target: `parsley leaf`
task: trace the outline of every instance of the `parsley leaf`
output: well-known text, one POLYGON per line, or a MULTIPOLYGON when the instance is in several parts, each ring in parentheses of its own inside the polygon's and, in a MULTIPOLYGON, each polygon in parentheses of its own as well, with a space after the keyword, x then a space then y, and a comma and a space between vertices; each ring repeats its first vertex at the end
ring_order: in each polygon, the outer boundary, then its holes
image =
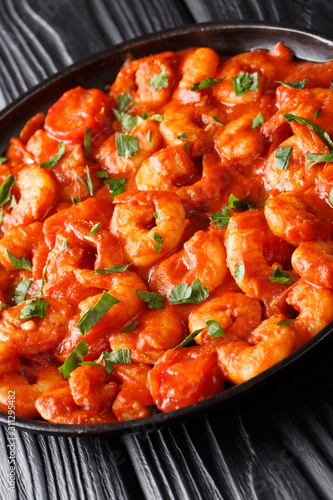
POLYGON ((126 328, 119 333, 127 333, 131 332, 137 327, 138 323, 139 322, 134 322, 134 323, 126 328))
POLYGON ((79 197, 77 198, 71 197, 71 200, 73 204, 74 205, 80 202, 81 202, 81 198, 79 197))
POLYGON ((260 111, 254 119, 253 119, 251 127, 253 129, 257 128, 259 126, 265 122, 265 119, 262 113, 260 111))
POLYGON ((253 203, 252 201, 239 200, 235 195, 231 194, 229 197, 229 209, 236 209, 234 210, 243 209, 249 209, 252 207, 253 203))
POLYGON ((254 91, 258 92, 258 72, 250 74, 244 72, 240 72, 238 76, 232 78, 232 83, 234 91, 236 96, 240 96, 244 95, 248 91, 254 91))
POLYGON ((120 95, 117 97, 117 108, 119 112, 122 112, 128 105, 132 99, 132 97, 129 93, 125 93, 120 95))
POLYGON ((120 194, 124 192, 127 180, 126 178, 114 178, 112 179, 107 179, 107 180, 103 182, 108 185, 110 193, 112 197, 113 198, 120 194))
POLYGON ((307 125, 318 135, 329 148, 331 151, 333 148, 333 143, 329 135, 323 128, 316 124, 306 118, 300 117, 299 116, 288 113, 283 113, 283 115, 288 123, 295 121, 300 124, 307 125))
POLYGON ((224 123, 220 121, 217 117, 218 116, 213 115, 212 117, 214 120, 214 121, 218 123, 218 124, 223 126, 224 124, 224 123))
POLYGON ((202 302, 208 298, 209 294, 207 288, 203 288, 202 283, 198 277, 191 285, 184 283, 177 285, 171 290, 170 304, 174 305, 188 303, 194 303, 198 304, 202 302))
POLYGON ((22 309, 20 314, 19 319, 26 319, 34 317, 39 317, 44 318, 46 317, 45 313, 47 308, 49 304, 47 301, 42 298, 35 298, 37 299, 33 299, 27 300, 25 305, 22 309))
POLYGON ((321 111, 323 110, 320 109, 316 110, 316 112, 311 116, 315 117, 319 117, 321 113, 321 111))
POLYGON ((77 176, 77 177, 81 183, 85 186, 91 196, 93 196, 93 186, 90 175, 89 167, 87 165, 86 168, 86 182, 79 176, 77 176))
POLYGON ((148 303, 148 307, 151 309, 164 309, 165 307, 163 303, 162 303, 166 298, 165 296, 158 294, 154 292, 150 292, 142 290, 136 290, 136 292, 140 300, 141 300, 148 303))
POLYGON ((130 349, 118 349, 118 350, 110 352, 104 351, 100 357, 97 361, 97 363, 101 361, 102 357, 102 356, 112 363, 116 363, 131 364, 131 353, 130 349))
POLYGON ((230 218, 228 207, 229 206, 224 206, 220 212, 215 213, 210 216, 211 221, 215 224, 217 228, 227 227, 229 222, 230 218))
POLYGON ((108 173, 107 171, 103 170, 96 170, 96 172, 97 176, 101 179, 107 179, 109 178, 108 173))
POLYGON ((288 272, 284 271, 281 271, 279 267, 277 267, 274 272, 272 276, 269 277, 269 280, 273 283, 275 283, 287 285, 291 285, 294 283, 293 282, 290 277, 288 272))
POLYGON ((332 208, 333 206, 333 186, 330 191, 330 192, 329 196, 328 201, 332 208))
POLYGON ((63 364, 58 369, 60 373, 62 373, 65 379, 68 380, 70 376, 70 373, 83 363, 83 359, 82 355, 88 354, 89 352, 88 344, 83 340, 81 340, 71 353, 68 356, 63 364))
POLYGON ((118 156, 121 157, 125 156, 126 159, 133 156, 138 153, 139 147, 139 140, 135 137, 128 134, 123 134, 119 132, 116 132, 115 137, 118 156))
POLYGON ((61 248, 60 249, 61 252, 67 249, 67 239, 65 238, 64 237, 61 248))
POLYGON ((161 211, 159 210, 155 212, 154 211, 154 215, 155 219, 159 219, 161 215, 161 211))
POLYGON ((180 347, 184 347, 190 342, 205 329, 203 328, 196 330, 191 333, 179 344, 172 349, 174 350, 180 347))
POLYGON ((293 146, 288 146, 286 147, 277 147, 275 151, 275 166, 281 170, 286 170, 288 167, 290 160, 291 153, 293 148, 293 146))
POLYGON ((289 326, 293 325, 294 319, 284 319, 282 320, 277 323, 276 322, 276 326, 289 326))
POLYGON ((48 259, 43 269, 41 285, 38 295, 38 297, 42 297, 43 293, 44 282, 45 280, 45 276, 48 264, 48 259))
POLYGON ((186 140, 188 133, 186 132, 185 132, 180 135, 176 137, 179 139, 185 139, 183 143, 184 146, 188 153, 190 154, 190 147, 187 141, 186 140))
POLYGON ((210 88, 222 82, 225 78, 225 77, 218 78, 216 79, 209 77, 208 78, 203 80, 199 83, 195 83, 191 89, 191 91, 199 91, 205 89, 210 88))
POLYGON ((153 239, 158 243, 155 245, 153 245, 153 249, 154 248, 156 252, 160 254, 162 249, 163 237, 156 233, 154 233, 153 239))
POLYGON ((91 237, 95 235, 99 229, 101 225, 101 222, 99 222, 92 226, 92 227, 90 231, 89 236, 91 237))
POLYGON ((152 142, 152 133, 150 129, 148 132, 148 141, 151 142, 152 142))
POLYGON ((114 116, 116 120, 120 123, 122 129, 126 131, 130 131, 135 127, 143 122, 143 118, 142 118, 138 115, 132 115, 125 112, 124 111, 120 112, 114 109, 113 110, 114 116))
POLYGON ((0 187, 0 206, 2 206, 7 202, 10 200, 11 190, 16 181, 14 176, 10 173, 3 182, 0 187))
POLYGON ((16 258, 12 253, 7 250, 6 251, 8 256, 11 263, 16 270, 25 269, 29 271, 32 271, 31 261, 29 258, 23 257, 20 259, 16 258))
POLYGON ((168 88, 169 83, 168 80, 167 70, 165 66, 161 73, 151 78, 148 85, 157 91, 163 88, 168 88))
POLYGON ((27 279, 19 282, 15 289, 13 296, 13 300, 16 306, 22 302, 26 300, 25 299, 31 284, 33 280, 31 279, 27 279))
POLYGON ((297 81, 292 81, 288 82, 280 81, 275 81, 275 83, 279 83, 294 89, 297 89, 302 90, 304 87, 307 81, 307 79, 303 79, 305 80, 297 81))
POLYGON ((325 154, 316 154, 308 153, 306 154, 307 158, 308 159, 313 161, 305 166, 309 169, 316 164, 322 162, 333 162, 333 151, 329 152, 331 153, 325 154))
POLYGON ((120 301, 105 291, 103 293, 95 305, 88 309, 83 315, 80 319, 76 325, 83 336, 90 331, 104 316, 108 312, 111 307, 120 301))
POLYGON ((185 132, 180 135, 176 137, 179 139, 186 139, 188 134, 189 133, 185 132))
POLYGON ((211 338, 225 337, 225 335, 221 327, 219 322, 215 320, 208 320, 207 322, 206 320, 207 329, 208 333, 211 338))
POLYGON ((242 259, 240 262, 240 263, 235 265, 234 272, 234 277, 236 281, 237 284, 240 284, 243 280, 245 273, 245 265, 242 259))
POLYGON ((163 115, 159 114, 153 114, 148 116, 148 114, 149 113, 145 112, 142 114, 142 118, 145 120, 149 119, 152 120, 159 122, 165 121, 163 115))
POLYGON ((0 156, 0 165, 1 165, 7 161, 8 161, 8 158, 3 156, 0 156))
POLYGON ((14 195, 12 195, 10 202, 7 207, 8 210, 12 209, 13 207, 17 205, 17 201, 14 195))
POLYGON ((51 168, 55 166, 59 161, 61 159, 65 152, 65 145, 63 141, 61 141, 58 146, 58 153, 48 161, 46 162, 41 162, 40 165, 41 168, 51 168))
POLYGON ((86 131, 84 137, 84 147, 85 151, 89 154, 91 150, 92 129, 90 126, 86 131))
POLYGON ((101 274, 110 274, 120 272, 126 271, 125 270, 132 265, 132 262, 131 264, 125 265, 121 265, 112 267, 108 269, 100 269, 93 271, 94 273, 101 274))

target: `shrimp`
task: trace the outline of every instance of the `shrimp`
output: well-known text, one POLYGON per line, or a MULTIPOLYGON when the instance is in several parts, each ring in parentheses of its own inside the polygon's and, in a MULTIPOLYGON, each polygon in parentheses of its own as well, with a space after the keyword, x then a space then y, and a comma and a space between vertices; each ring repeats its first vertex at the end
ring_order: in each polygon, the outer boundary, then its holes
MULTIPOLYGON (((193 106, 182 106, 179 110, 179 104, 173 100, 164 113, 164 121, 160 123, 159 129, 168 147, 172 147, 180 145, 187 146, 192 157, 200 156, 208 150, 209 150, 213 143, 213 136, 218 125, 212 117, 216 111, 212 108, 208 106, 204 108, 197 108, 193 106)), ((217 114, 222 115, 218 111, 217 114)))
POLYGON ((173 287, 178 284, 186 282, 191 285, 198 277, 203 285, 202 286, 211 291, 219 285, 227 277, 226 256, 225 249, 223 244, 218 237, 211 231, 204 232, 200 230, 193 235, 184 245, 183 249, 166 259, 157 266, 151 277, 150 288, 164 295, 169 296, 173 287))
POLYGON ((278 317, 275 316, 263 321, 251 334, 246 341, 240 341, 224 343, 217 347, 218 360, 219 366, 226 379, 236 384, 243 383, 261 373, 285 358, 294 351, 295 343, 295 332, 293 327, 289 326, 281 326, 277 325, 283 318, 282 316, 278 317))
POLYGON ((195 83, 201 83, 201 81, 210 78, 214 78, 219 62, 219 57, 215 51, 209 48, 199 48, 189 55, 185 62, 183 70, 184 70, 183 76, 176 89, 173 94, 172 98, 177 100, 184 104, 189 104, 200 103, 204 98, 202 93, 191 90, 195 83))
POLYGON ((249 115, 245 115, 235 120, 234 120, 221 128, 220 132, 215 135, 215 145, 220 155, 222 164, 234 164, 239 165, 242 167, 252 167, 255 160, 263 154, 264 148, 263 136, 259 132, 259 128, 252 129, 252 123, 254 116, 249 115))
POLYGON ((136 102, 135 109, 136 114, 141 114, 145 111, 155 110, 160 107, 168 101, 170 97, 173 85, 174 74, 172 66, 176 59, 173 52, 169 51, 154 55, 131 61, 124 66, 119 72, 112 86, 109 94, 113 107, 117 109, 117 97, 122 94, 129 93, 132 98, 132 102, 136 102), (165 71, 165 82, 161 88, 156 88, 151 80, 162 74, 165 71))
POLYGON ((112 218, 110 226, 111 233, 117 235, 123 246, 125 259, 139 266, 145 266, 152 265, 161 258, 166 256, 177 247, 189 222, 185 217, 185 212, 182 204, 177 194, 161 191, 146 191, 136 193, 130 192, 117 196, 114 202, 116 206, 112 218), (156 221, 156 226, 151 229, 147 228, 156 221))
POLYGON ((36 362, 29 370, 27 374, 25 373, 24 366, 20 369, 21 363, 17 355, 17 350, 12 343, 0 343, 0 362, 1 369, 0 376, 0 410, 4 412, 8 412, 9 400, 9 395, 15 391, 15 413, 17 417, 26 418, 35 418, 39 416, 36 410, 35 403, 38 397, 46 390, 54 384, 63 378, 56 367, 45 363, 39 366, 36 362))
POLYGON ((144 120, 142 123, 133 128, 130 134, 123 134, 126 136, 138 139, 138 152, 128 157, 126 155, 120 156, 117 147, 115 134, 110 135, 96 150, 95 157, 103 167, 106 170, 111 174, 122 174, 136 173, 143 161, 153 154, 159 149, 161 141, 161 136, 158 124, 152 120, 144 120))
POLYGON ((315 241, 301 243, 299 247, 294 252, 292 256, 292 265, 295 271, 307 281, 317 286, 329 289, 333 289, 333 242, 315 241))
POLYGON ((17 183, 20 193, 20 198, 16 206, 14 206, 10 213, 6 214, 3 219, 3 227, 6 232, 13 226, 17 226, 23 224, 29 224, 43 219, 52 206, 55 200, 56 186, 52 176, 46 170, 34 165, 35 166, 27 167, 20 171, 17 178, 17 183))
POLYGON ((265 209, 265 215, 268 225, 275 234, 289 243, 295 246, 302 242, 316 240, 321 240, 324 238, 328 238, 332 235, 333 231, 332 215, 330 214, 332 208, 312 194, 292 193, 284 193, 270 199, 267 203, 265 209))
POLYGON ((204 344, 211 340, 206 328, 206 321, 213 320, 218 321, 223 331, 228 339, 235 340, 246 338, 251 332, 255 328, 260 324, 262 313, 262 309, 259 301, 241 293, 224 293, 207 300, 192 313, 189 319, 189 329, 190 333, 203 328, 205 329, 195 337, 195 341, 199 344, 204 344))
POLYGON ((182 145, 169 148, 161 149, 143 162, 136 176, 136 185, 139 190, 160 190, 177 192, 180 186, 185 183, 189 182, 195 173, 195 167, 186 149, 182 145))
POLYGON ((43 225, 40 221, 26 226, 15 226, 11 227, 4 237, 0 241, 0 262, 4 267, 10 271, 14 271, 15 269, 11 261, 7 252, 9 252, 15 257, 19 259, 23 257, 28 258, 32 258, 32 274, 35 279, 38 279, 42 277, 43 268, 47 257, 47 248, 43 236, 41 237, 43 225))
MULTIPOLYGON (((146 286, 136 273, 127 271, 110 274, 98 274, 86 269, 76 269, 75 274, 76 278, 81 285, 98 289, 108 290, 109 294, 116 298, 119 302, 113 305, 103 317, 84 337, 89 347, 89 353, 84 358, 88 360, 92 360, 99 356, 102 351, 107 349, 109 345, 108 340, 112 332, 119 332, 136 317, 144 306, 144 304, 136 294, 136 290, 146 290, 146 286)), ((70 323, 69 328, 69 332, 63 339, 58 346, 55 352, 58 361, 63 362, 68 355, 72 351, 82 338, 81 331, 75 326, 79 320, 90 308, 94 306, 101 297, 101 293, 96 293, 80 302, 78 306, 81 312, 80 316, 75 316, 70 323)))
POLYGON ((44 352, 55 347, 65 335, 67 331, 66 325, 73 313, 71 306, 64 301, 58 301, 51 297, 45 296, 44 297, 48 304, 45 314, 46 318, 36 317, 25 319, 20 318, 22 309, 26 306, 26 300, 17 305, 8 309, 3 309, 0 321, 0 341, 6 342, 10 340, 17 344, 18 351, 18 355, 23 356, 44 352))
POLYGON ((166 412, 181 408, 208 398, 222 391, 224 384, 223 378, 218 368, 216 353, 214 352, 204 354, 201 347, 194 348, 179 348, 175 350, 168 350, 156 363, 153 368, 148 374, 148 387, 156 405, 161 411, 166 412))
POLYGON ((144 311, 137 319, 136 325, 133 331, 126 333, 120 333, 112 334, 110 338, 111 349, 116 350, 120 348, 127 348, 131 350, 131 359, 136 362, 143 363, 154 364, 157 360, 165 351, 174 347, 180 343, 184 338, 183 327, 182 323, 174 307, 166 304, 165 309, 144 311))
POLYGON ((333 292, 330 290, 320 289, 301 278, 292 289, 285 301, 300 313, 292 324, 296 332, 296 349, 309 340, 333 320, 333 292))
POLYGON ((306 155, 308 153, 325 154, 329 152, 328 148, 318 136, 308 126, 292 123, 294 134, 279 145, 279 147, 291 148, 290 160, 287 168, 280 168, 276 163, 276 158, 277 150, 273 151, 270 155, 266 163, 265 170, 265 179, 271 189, 280 193, 292 191, 298 193, 305 191, 315 184, 318 174, 322 169, 319 163, 311 168, 307 168, 308 161, 306 155))
MULTIPOLYGON (((243 271, 243 277, 237 283, 241 290, 252 297, 265 301, 269 301, 283 290, 285 286, 277 283, 272 283, 268 278, 273 275, 277 263, 273 260, 274 256, 274 241, 279 246, 283 243, 272 234, 265 220, 263 210, 250 210, 243 213, 233 215, 230 220, 227 228, 225 241, 227 253, 227 266, 234 277, 238 268, 243 271)), ((288 256, 289 251, 289 246, 282 245, 286 248, 281 247, 288 256)))

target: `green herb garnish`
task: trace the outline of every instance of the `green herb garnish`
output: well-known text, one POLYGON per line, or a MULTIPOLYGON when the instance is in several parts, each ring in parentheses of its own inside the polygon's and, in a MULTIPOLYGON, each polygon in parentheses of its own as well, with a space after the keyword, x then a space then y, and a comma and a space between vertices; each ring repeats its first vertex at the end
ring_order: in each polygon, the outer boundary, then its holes
POLYGON ((275 83, 277 83, 282 84, 291 88, 296 89, 302 90, 304 87, 307 81, 305 78, 304 80, 300 81, 292 81, 288 82, 280 81, 275 81, 275 83))
POLYGON ((103 293, 95 305, 88 309, 80 319, 76 325, 82 335, 84 335, 90 331, 105 315, 113 305, 117 304, 120 301, 105 291, 103 293))
POLYGON ((286 285, 291 285, 294 283, 293 282, 290 277, 288 272, 284 271, 281 271, 279 267, 277 267, 274 272, 272 276, 269 277, 269 279, 272 283, 276 283, 286 285))
POLYGON ((118 155, 120 157, 125 157, 126 159, 133 156, 138 153, 139 147, 139 140, 135 137, 128 134, 124 134, 119 132, 116 132, 115 136, 118 155))
POLYGON ((245 273, 245 265, 242 259, 240 262, 240 263, 235 265, 234 272, 234 277, 236 281, 237 284, 240 284, 243 280, 245 273))
POLYGON ((209 78, 203 80, 199 83, 195 83, 191 89, 191 91, 198 91, 213 87, 214 86, 222 82, 225 78, 225 77, 218 78, 214 79, 215 78, 207 77, 209 78))
POLYGON ((253 119, 251 127, 253 129, 257 128, 259 126, 264 123, 265 119, 262 113, 260 113, 262 112, 258 113, 256 117, 253 119))
POLYGON ((31 261, 29 258, 23 257, 20 259, 16 258, 12 253, 7 250, 6 251, 8 256, 11 263, 16 270, 24 269, 30 271, 32 271, 31 261))
POLYGON ((83 359, 82 355, 88 354, 89 352, 88 344, 83 340, 81 340, 71 353, 68 356, 63 364, 58 369, 60 373, 62 373, 65 379, 68 380, 72 371, 73 371, 77 368, 83 363, 83 359))
POLYGON ((240 72, 238 76, 232 78, 232 83, 234 91, 236 96, 240 96, 244 95, 247 91, 254 91, 258 92, 258 72, 250 74, 244 72, 240 72))
POLYGON ((306 118, 301 117, 288 113, 284 113, 283 115, 288 123, 295 121, 300 124, 304 125, 308 125, 323 141, 328 147, 331 151, 333 148, 333 143, 329 135, 323 128, 316 124, 306 118))
POLYGON ((28 291, 33 280, 31 279, 27 279, 19 282, 15 289, 13 296, 13 300, 16 306, 22 302, 25 301, 28 291))
POLYGON ((275 166, 281 170, 286 170, 288 167, 290 160, 291 153, 293 148, 293 146, 288 146, 286 147, 277 147, 275 151, 275 166))
POLYGON ((167 70, 165 66, 161 73, 151 78, 148 85, 157 91, 163 88, 168 88, 169 83, 168 80, 167 70))
POLYGON ((174 305, 188 303, 193 303, 198 304, 202 302, 208 298, 209 294, 208 289, 203 287, 201 282, 198 277, 190 286, 188 283, 184 283, 174 286, 171 292, 170 304, 174 305))
POLYGON ((152 309, 156 308, 157 309, 164 309, 165 307, 163 303, 162 303, 166 298, 165 296, 158 294, 154 292, 150 292, 142 290, 136 290, 137 296, 138 294, 139 299, 147 303, 149 308, 152 309))
POLYGON ((47 301, 42 298, 35 298, 37 299, 33 299, 27 300, 25 305, 22 309, 20 314, 19 319, 26 319, 34 317, 46 318, 45 312, 49 304, 47 301))
POLYGON ((7 202, 10 200, 11 192, 11 190, 16 181, 14 176, 10 173, 2 183, 0 187, 0 206, 2 206, 7 202))
POLYGON ((48 161, 46 162, 41 162, 40 165, 41 168, 46 168, 46 169, 54 167, 59 161, 61 159, 65 152, 65 145, 63 141, 61 141, 58 146, 58 153, 48 161))
POLYGON ((101 222, 97 222, 99 223, 94 224, 91 229, 89 235, 91 237, 95 235, 99 229, 101 225, 101 222))

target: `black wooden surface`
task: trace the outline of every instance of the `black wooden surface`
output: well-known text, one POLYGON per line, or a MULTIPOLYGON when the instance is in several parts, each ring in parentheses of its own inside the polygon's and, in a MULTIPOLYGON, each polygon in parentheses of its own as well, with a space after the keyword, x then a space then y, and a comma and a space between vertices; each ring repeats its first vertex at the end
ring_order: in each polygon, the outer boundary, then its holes
MULTIPOLYGON (((198 419, 190 419, 184 424, 162 429, 152 427, 137 434, 129 432, 118 438, 88 439, 38 436, 17 431, 17 488, 13 494, 8 491, 7 430, 0 426, 0 497, 4 499, 106 499, 133 500, 224 499, 228 500, 275 499, 333 499, 333 354, 333 339, 329 339, 304 360, 302 366, 285 374, 279 381, 269 385, 239 404, 198 419)), ((75 61, 120 42, 148 33, 196 22, 216 21, 259 20, 287 23, 317 30, 332 37, 333 15, 331 3, 324 0, 63 0, 0 0, 0 109, 42 80, 75 61)))

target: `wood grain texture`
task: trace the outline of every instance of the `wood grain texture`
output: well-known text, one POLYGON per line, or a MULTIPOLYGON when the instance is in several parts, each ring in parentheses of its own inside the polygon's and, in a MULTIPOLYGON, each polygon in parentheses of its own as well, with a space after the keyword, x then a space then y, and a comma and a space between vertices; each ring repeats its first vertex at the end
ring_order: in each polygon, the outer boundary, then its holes
MULTIPOLYGON (((6 500, 16 499, 33 500, 55 499, 176 500, 210 499, 237 500, 332 499, 333 431, 333 340, 307 358, 299 372, 291 371, 277 383, 269 385, 240 404, 225 410, 218 410, 209 416, 164 429, 143 429, 140 434, 126 433, 119 438, 87 439, 39 436, 17 431, 17 488, 12 497, 7 488, 8 463, 7 458, 8 431, 0 426, 0 498, 6 500)), ((193 22, 217 21, 258 20, 289 23, 318 30, 331 35, 333 28, 332 8, 325 0, 227 0, 24 0, 0 0, 0 109, 41 80, 85 56, 140 35, 193 22)))

